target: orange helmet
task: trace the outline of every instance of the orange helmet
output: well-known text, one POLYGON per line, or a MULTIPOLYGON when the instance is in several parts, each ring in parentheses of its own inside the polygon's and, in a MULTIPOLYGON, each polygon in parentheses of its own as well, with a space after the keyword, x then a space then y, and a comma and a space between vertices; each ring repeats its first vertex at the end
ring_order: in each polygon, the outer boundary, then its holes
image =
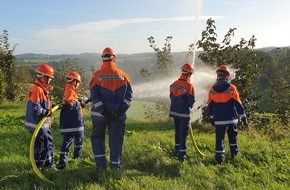
POLYGON ((66 76, 66 77, 68 80, 70 82, 74 80, 76 80, 81 83, 82 81, 81 82, 81 77, 77 72, 73 71, 69 72, 66 76))
POLYGON ((106 47, 103 51, 102 56, 106 55, 107 54, 111 55, 115 57, 116 57, 116 55, 113 49, 109 47, 106 47))
POLYGON ((39 74, 39 76, 43 75, 47 76, 51 78, 54 78, 54 71, 52 67, 45 63, 43 64, 42 64, 38 67, 37 67, 35 71, 39 74))
POLYGON ((181 67, 182 71, 183 71, 193 74, 194 73, 194 69, 192 65, 187 63, 185 64, 181 67))
POLYGON ((226 75, 227 79, 230 75, 229 69, 226 65, 223 65, 219 66, 219 67, 216 71, 216 73, 223 72, 221 73, 226 73, 226 75))

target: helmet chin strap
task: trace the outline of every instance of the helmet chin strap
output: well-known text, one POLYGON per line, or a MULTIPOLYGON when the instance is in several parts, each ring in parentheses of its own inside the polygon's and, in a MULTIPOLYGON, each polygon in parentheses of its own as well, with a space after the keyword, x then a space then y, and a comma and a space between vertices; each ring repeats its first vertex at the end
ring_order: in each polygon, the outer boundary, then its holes
POLYGON ((67 79, 67 83, 71 83, 75 81, 76 81, 73 85, 76 89, 77 87, 77 85, 78 81, 74 79, 67 79))
POLYGON ((78 82, 76 81, 74 86, 77 90, 77 84, 78 82))
POLYGON ((47 84, 48 86, 50 77, 44 75, 44 76, 46 83, 44 84, 47 84))
POLYGON ((45 75, 43 75, 37 74, 37 79, 44 84, 49 84, 48 81, 49 83, 49 78, 51 78, 45 75))

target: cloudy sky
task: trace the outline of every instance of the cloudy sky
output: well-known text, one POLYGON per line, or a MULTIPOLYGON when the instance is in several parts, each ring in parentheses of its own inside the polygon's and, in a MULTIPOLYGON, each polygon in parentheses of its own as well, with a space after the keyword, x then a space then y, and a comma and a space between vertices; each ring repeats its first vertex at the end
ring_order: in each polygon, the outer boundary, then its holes
POLYGON ((27 0, 9 0, 1 2, 0 21, 1 36, 3 30, 7 29, 9 33, 10 46, 17 45, 15 54, 28 53, 59 54, 68 53, 98 53, 108 46, 114 48, 116 52, 130 54, 154 51, 149 46, 147 38, 153 36, 158 47, 162 48, 167 36, 173 36, 171 43, 173 52, 187 51, 189 44, 200 39, 201 31, 205 29, 207 18, 215 19, 219 40, 223 37, 230 28, 237 28, 233 42, 237 43, 241 38, 248 40, 253 35, 257 37, 256 48, 271 46, 281 47, 290 45, 290 26, 289 22, 290 16, 290 0, 284 0, 163 0, 107 0, 103 1, 95 0, 51 0, 47 1, 27 0))

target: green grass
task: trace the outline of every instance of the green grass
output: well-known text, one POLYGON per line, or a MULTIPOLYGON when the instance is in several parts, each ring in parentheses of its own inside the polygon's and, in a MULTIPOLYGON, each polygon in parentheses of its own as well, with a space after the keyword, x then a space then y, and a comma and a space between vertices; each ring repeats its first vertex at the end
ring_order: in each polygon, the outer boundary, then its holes
MULTIPOLYGON (((90 135, 92 127, 88 109, 85 110, 86 122, 88 126, 84 148, 85 159, 75 160, 69 159, 70 167, 64 172, 43 171, 43 173, 53 184, 46 183, 37 177, 32 170, 29 158, 29 147, 31 136, 23 127, 25 108, 24 104, 19 105, 7 103, 0 105, 0 135, 1 139, 0 154, 0 189, 19 189, 23 190, 40 189, 110 189, 130 189, 134 190, 163 189, 170 190, 213 189, 290 189, 290 140, 286 138, 274 140, 250 131, 240 132, 239 141, 242 155, 233 160, 229 158, 228 145, 226 149, 227 158, 223 166, 215 166, 214 155, 215 136, 213 130, 203 131, 194 127, 194 135, 200 149, 207 156, 203 157, 198 155, 189 138, 188 151, 188 159, 184 164, 180 164, 175 157, 173 152, 174 140, 174 127, 172 122, 156 122, 146 121, 142 115, 143 101, 135 101, 130 109, 128 116, 123 155, 123 170, 119 172, 108 170, 102 173, 96 173, 90 139, 90 135)), ((55 155, 58 161, 61 138, 58 127, 59 113, 56 111, 52 130, 56 146, 55 155)))
POLYGON ((133 100, 130 108, 127 113, 127 117, 129 120, 140 121, 146 121, 144 111, 144 107, 145 105, 154 107, 155 105, 155 103, 151 102, 144 101, 140 100, 134 100, 134 102, 133 100))

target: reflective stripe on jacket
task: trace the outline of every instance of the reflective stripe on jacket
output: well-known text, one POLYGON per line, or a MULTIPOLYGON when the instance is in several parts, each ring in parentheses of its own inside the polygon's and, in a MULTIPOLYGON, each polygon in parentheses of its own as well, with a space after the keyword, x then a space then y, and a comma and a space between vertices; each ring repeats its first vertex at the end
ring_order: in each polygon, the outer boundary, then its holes
POLYGON ((171 101, 169 117, 186 118, 190 118, 191 108, 192 108, 195 101, 195 93, 193 85, 190 83, 190 79, 189 77, 185 75, 181 75, 180 78, 170 85, 170 97, 171 101))
MULTIPOLYGON (((51 86, 46 84, 41 83, 39 80, 35 80, 35 82, 31 88, 28 98, 27 106, 26 108, 25 123, 24 127, 28 129, 29 131, 33 132, 39 122, 47 113, 50 108, 51 110, 51 104, 49 96, 49 93, 51 86)), ((51 119, 49 118, 48 118, 43 125, 43 129, 49 129, 51 123, 51 119)))
POLYGON ((71 84, 69 82, 66 86, 64 95, 63 100, 63 104, 60 115, 60 130, 61 134, 68 133, 80 132, 84 131, 84 124, 83 113, 82 108, 79 101, 78 102, 79 97, 76 91, 78 90, 71 84))
POLYGON ((220 79, 210 88, 208 98, 208 105, 210 116, 210 118, 214 120, 215 125, 236 125, 238 122, 238 117, 246 117, 244 108, 241 101, 238 90, 235 85, 231 84, 225 79, 220 79))
POLYGON ((115 113, 119 112, 122 113, 121 119, 125 119, 126 115, 125 113, 128 109, 133 98, 133 94, 131 86, 131 82, 129 76, 125 72, 120 69, 116 67, 116 63, 112 62, 104 62, 101 67, 101 69, 95 72, 92 79, 90 83, 90 89, 91 97, 93 105, 91 109, 91 113, 92 117, 103 117, 103 113, 115 113))

